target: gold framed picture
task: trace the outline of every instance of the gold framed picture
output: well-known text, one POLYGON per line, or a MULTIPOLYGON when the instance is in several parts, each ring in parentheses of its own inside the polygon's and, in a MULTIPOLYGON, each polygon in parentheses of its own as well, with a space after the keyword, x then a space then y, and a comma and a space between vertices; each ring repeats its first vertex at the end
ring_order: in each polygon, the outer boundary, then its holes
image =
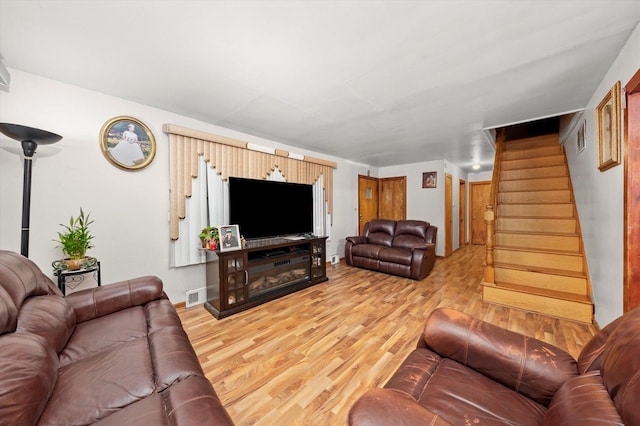
POLYGON ((596 117, 598 148, 598 167, 600 171, 604 171, 621 163, 620 120, 620 81, 617 81, 600 103, 596 109, 596 117))
POLYGON ((132 117, 124 116, 118 116, 106 122, 101 129, 100 136, 101 149, 107 160, 117 167, 126 170, 139 170, 145 168, 153 161, 156 150, 156 144, 154 136, 148 127, 140 121, 132 117))

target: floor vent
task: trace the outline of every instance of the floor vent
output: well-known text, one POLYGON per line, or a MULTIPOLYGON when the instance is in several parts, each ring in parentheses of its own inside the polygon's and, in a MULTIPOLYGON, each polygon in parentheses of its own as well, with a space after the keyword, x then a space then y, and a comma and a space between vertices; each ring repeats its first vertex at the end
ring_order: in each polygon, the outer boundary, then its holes
POLYGON ((340 261, 340 259, 339 255, 334 255, 330 257, 331 263, 333 265, 334 265, 338 264, 340 261))
POLYGON ((187 291, 186 294, 186 308, 188 308, 196 305, 203 304, 206 300, 206 287, 201 288, 187 291))

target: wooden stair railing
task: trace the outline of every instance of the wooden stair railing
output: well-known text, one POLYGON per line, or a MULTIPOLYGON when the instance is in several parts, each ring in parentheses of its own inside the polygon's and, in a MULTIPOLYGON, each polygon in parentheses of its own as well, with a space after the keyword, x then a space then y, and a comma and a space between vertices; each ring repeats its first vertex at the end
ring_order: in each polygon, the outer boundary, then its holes
POLYGON ((484 283, 495 283, 494 262, 495 226, 495 214, 497 210, 499 181, 500 175, 500 165, 504 143, 504 132, 499 131, 496 137, 496 151, 494 159, 494 164, 489 199, 491 204, 487 205, 484 215, 484 219, 486 226, 486 236, 485 247, 486 251, 485 258, 485 262, 484 283))

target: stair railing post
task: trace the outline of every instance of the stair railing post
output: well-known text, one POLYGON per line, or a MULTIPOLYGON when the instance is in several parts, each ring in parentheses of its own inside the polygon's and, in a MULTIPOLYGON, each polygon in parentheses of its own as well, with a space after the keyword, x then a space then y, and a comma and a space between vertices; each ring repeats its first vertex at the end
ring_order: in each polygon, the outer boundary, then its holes
POLYGON ((485 246, 486 250, 485 266, 484 281, 487 283, 495 283, 494 264, 494 226, 495 222, 494 205, 487 205, 484 215, 484 219, 486 226, 486 242, 485 246))

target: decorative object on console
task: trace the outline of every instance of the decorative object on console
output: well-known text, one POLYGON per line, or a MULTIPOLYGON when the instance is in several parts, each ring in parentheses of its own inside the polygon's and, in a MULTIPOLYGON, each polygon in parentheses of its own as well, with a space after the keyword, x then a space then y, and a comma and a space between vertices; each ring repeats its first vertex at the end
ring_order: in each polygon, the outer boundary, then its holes
POLYGON ((433 171, 435 172, 423 172, 422 185, 423 188, 436 188, 437 184, 437 172, 433 171))
POLYGON ((596 109, 598 150, 598 167, 600 171, 604 171, 621 163, 620 144, 620 83, 618 80, 616 83, 606 95, 596 109))
POLYGON ((94 237, 89 231, 89 227, 94 221, 90 219, 90 213, 85 215, 81 207, 80 210, 80 215, 75 218, 72 215, 68 225, 60 224, 65 230, 64 232, 58 232, 58 240, 63 253, 70 257, 62 261, 67 265, 67 269, 72 270, 81 269, 87 262, 85 256, 88 249, 92 248, 91 241, 94 237))
POLYGON ((135 118, 126 116, 119 116, 107 121, 103 126, 100 133, 100 141, 103 154, 113 165, 124 170, 139 170, 145 168, 153 161, 156 150, 156 142, 153 134, 145 124, 135 118))
POLYGON ((220 239, 220 243, 219 248, 221 252, 241 249, 239 229, 238 225, 227 225, 219 227, 220 239))
POLYGON ((207 249, 216 250, 219 239, 219 235, 218 228, 210 226, 206 226, 197 237, 201 240, 202 248, 207 249))
POLYGON ((21 141, 24 157, 23 190, 22 217, 21 240, 21 254, 28 258, 29 240, 30 205, 31 191, 32 160, 38 145, 54 144, 63 138, 60 135, 39 129, 16 124, 4 123, 0 123, 0 132, 13 139, 21 141))

